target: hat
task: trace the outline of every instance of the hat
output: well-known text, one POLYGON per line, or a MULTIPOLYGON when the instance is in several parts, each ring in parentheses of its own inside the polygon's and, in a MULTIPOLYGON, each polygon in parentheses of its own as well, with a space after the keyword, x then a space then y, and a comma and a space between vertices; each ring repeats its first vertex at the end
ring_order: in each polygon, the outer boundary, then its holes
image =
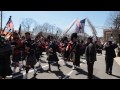
POLYGON ((71 37, 71 41, 73 38, 77 38, 77 36, 78 38, 77 33, 72 33, 71 37))
POLYGON ((90 41, 91 43, 93 41, 93 37, 89 36, 91 37, 88 37, 88 38, 90 41))
POLYGON ((63 37, 63 40, 68 40, 68 38, 67 37, 63 37))
POLYGON ((24 33, 30 35, 30 32, 29 32, 24 33))

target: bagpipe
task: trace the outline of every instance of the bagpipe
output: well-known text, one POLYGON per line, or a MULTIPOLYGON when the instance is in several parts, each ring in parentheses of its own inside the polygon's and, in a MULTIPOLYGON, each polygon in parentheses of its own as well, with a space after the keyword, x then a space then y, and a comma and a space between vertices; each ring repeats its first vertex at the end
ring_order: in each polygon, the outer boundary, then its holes
POLYGON ((35 42, 38 43, 39 46, 41 46, 43 51, 45 51, 46 47, 47 49, 46 41, 45 43, 46 38, 43 36, 42 32, 40 32, 36 35, 35 40, 35 42))
POLYGON ((67 47, 68 49, 67 48, 68 56, 67 61, 70 61, 71 55, 72 57, 72 52, 73 52, 77 45, 77 43, 72 43, 74 44, 69 43, 67 47))
POLYGON ((17 39, 14 40, 14 38, 11 42, 12 52, 14 54, 20 54, 20 53, 23 49, 23 44, 21 39, 17 38, 17 39))

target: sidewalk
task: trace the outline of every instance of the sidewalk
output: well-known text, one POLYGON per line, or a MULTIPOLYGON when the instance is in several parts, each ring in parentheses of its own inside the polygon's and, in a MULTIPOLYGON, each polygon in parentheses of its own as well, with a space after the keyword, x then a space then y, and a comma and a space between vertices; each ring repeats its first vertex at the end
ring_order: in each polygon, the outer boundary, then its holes
POLYGON ((117 56, 118 49, 116 48, 115 50, 116 54, 116 58, 113 59, 118 63, 119 66, 120 64, 120 57, 117 56))
POLYGON ((117 57, 113 59, 116 61, 120 66, 120 57, 117 57))

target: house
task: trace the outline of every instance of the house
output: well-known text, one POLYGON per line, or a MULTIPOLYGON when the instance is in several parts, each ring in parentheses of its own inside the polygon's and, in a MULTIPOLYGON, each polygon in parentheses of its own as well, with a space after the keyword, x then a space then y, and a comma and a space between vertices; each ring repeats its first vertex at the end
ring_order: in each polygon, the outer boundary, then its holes
POLYGON ((106 28, 103 32, 105 33, 103 33, 104 37, 104 42, 108 41, 108 39, 113 38, 114 41, 118 43, 119 42, 119 38, 120 30, 112 29, 113 30, 107 29, 106 28))

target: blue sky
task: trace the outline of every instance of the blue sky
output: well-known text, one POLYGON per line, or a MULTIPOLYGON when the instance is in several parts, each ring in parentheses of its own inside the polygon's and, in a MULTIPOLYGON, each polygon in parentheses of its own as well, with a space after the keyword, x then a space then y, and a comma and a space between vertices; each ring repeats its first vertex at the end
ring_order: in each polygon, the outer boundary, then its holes
MULTIPOLYGON (((88 18, 89 18, 91 22, 96 28, 97 34, 98 36, 102 36, 103 34, 103 29, 101 29, 98 27, 96 26, 104 26, 104 24, 108 16, 110 11, 3 11, 3 28, 8 20, 9 16, 12 16, 12 22, 13 20, 15 30, 18 30, 20 24, 24 18, 31 18, 35 20, 36 22, 37 20, 37 23, 42 25, 43 23, 47 22, 52 25, 56 24, 54 25, 58 27, 59 27, 64 30, 66 29, 75 18, 77 18, 81 20, 87 17, 88 18)), ((92 33, 90 27, 87 26, 87 22, 86 21, 85 31, 87 34, 92 35, 92 33)), ((72 29, 71 27, 71 30, 73 30, 75 26, 75 24, 72 29)))

